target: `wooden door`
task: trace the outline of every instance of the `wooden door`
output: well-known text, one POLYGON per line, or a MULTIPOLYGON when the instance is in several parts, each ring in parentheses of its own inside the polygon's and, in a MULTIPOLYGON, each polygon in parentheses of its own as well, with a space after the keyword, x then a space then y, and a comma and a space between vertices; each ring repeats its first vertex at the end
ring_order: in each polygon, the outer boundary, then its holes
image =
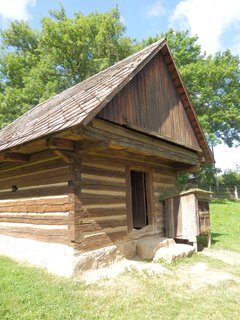
POLYGON ((132 212, 133 228, 138 229, 142 228, 148 224, 147 208, 146 191, 146 175, 144 172, 138 171, 131 171, 131 180, 132 202, 132 212))

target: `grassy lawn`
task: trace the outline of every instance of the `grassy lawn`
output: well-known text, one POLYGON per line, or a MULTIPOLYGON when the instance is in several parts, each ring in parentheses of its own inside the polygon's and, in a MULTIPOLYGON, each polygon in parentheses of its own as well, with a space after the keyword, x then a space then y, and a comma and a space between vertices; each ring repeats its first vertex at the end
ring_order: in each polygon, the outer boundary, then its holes
MULTIPOLYGON (((194 291, 185 275, 181 272, 181 268, 187 268, 197 263, 206 263, 211 270, 225 272, 240 277, 240 266, 231 266, 217 260, 198 254, 190 258, 171 266, 171 273, 159 276, 141 276, 137 272, 125 273, 111 282, 101 282, 97 284, 86 285, 82 283, 52 276, 39 269, 17 264, 8 258, 0 257, 0 319, 22 319, 26 320, 49 319, 69 319, 73 320, 78 319, 122 319, 126 320, 145 319, 184 320, 188 319, 195 320, 204 318, 213 319, 239 319, 240 311, 240 289, 239 282, 232 280, 224 281, 214 285, 205 285, 194 291)), ((239 240, 237 232, 239 228, 240 203, 226 202, 228 203, 215 203, 211 204, 213 240, 213 250, 221 248, 239 251, 239 240)))
POLYGON ((219 200, 214 200, 212 203, 210 208, 211 212, 211 224, 213 244, 213 248, 219 248, 236 251, 240 252, 240 239, 239 235, 240 231, 240 201, 236 202, 235 201, 219 200))

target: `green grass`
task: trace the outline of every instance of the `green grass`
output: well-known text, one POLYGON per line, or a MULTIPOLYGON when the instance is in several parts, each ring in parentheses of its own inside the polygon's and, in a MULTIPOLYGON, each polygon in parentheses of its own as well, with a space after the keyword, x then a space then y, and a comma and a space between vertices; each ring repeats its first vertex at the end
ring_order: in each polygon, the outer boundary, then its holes
MULTIPOLYGON (((171 274, 151 277, 141 276, 136 272, 126 273, 114 280, 112 284, 101 283, 92 285, 87 285, 74 281, 52 276, 42 270, 17 263, 5 257, 0 257, 0 320, 33 320, 41 319, 62 320, 69 319, 73 320, 116 319, 133 320, 137 319, 192 320, 205 318, 212 319, 239 319, 240 309, 240 289, 239 282, 231 281, 225 281, 216 285, 203 287, 195 291, 191 289, 189 281, 182 281, 182 276, 179 272, 180 268, 187 267, 199 262, 207 263, 211 269, 230 273, 236 276, 240 276, 240 266, 230 266, 217 260, 199 254, 171 266, 171 274)), ((238 236, 240 209, 240 203, 228 202, 224 203, 211 203, 213 242, 213 250, 221 248, 239 251, 239 240, 238 236)))
POLYGON ((213 245, 214 248, 224 249, 236 251, 240 252, 240 239, 239 235, 240 231, 240 201, 236 202, 237 201, 219 200, 214 200, 210 206, 211 222, 211 226, 213 245))
MULTIPOLYGON (((93 285, 87 286, 80 283, 76 283, 51 276, 44 272, 31 267, 21 266, 6 258, 0 258, 1 264, 0 319, 35 319, 125 319, 185 319, 201 319, 203 315, 208 315, 208 319, 237 319, 240 313, 239 295, 240 291, 238 285, 232 281, 224 282, 220 285, 207 287, 194 291, 190 289, 187 283, 183 284, 177 282, 174 274, 157 277, 142 277, 135 273, 130 276, 126 274, 117 279, 114 285, 93 285)), ((194 257, 186 263, 201 261, 199 257, 194 257)))

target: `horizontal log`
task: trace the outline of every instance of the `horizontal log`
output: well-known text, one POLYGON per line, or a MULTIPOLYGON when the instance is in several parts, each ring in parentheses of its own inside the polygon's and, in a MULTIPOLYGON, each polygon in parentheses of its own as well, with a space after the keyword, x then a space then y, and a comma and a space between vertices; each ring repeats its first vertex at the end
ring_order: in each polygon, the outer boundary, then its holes
POLYGON ((0 222, 8 222, 33 224, 54 225, 64 225, 68 224, 69 220, 68 214, 64 216, 64 215, 61 214, 61 216, 59 212, 58 215, 44 214, 35 214, 37 213, 25 214, 20 213, 16 214, 7 212, 1 212, 0 215, 0 222))
POLYGON ((106 141, 110 139, 111 143, 124 146, 131 149, 137 148, 136 149, 137 154, 141 150, 145 153, 154 154, 159 157, 162 158, 166 157, 168 159, 174 160, 174 161, 192 164, 196 164, 199 162, 198 155, 194 152, 159 140, 151 137, 145 136, 117 125, 111 124, 99 119, 94 119, 93 123, 93 127, 88 127, 85 129, 85 133, 93 137, 94 135, 100 137, 106 141))
POLYGON ((23 164, 19 164, 13 163, 12 164, 8 163, 4 163, 0 164, 0 170, 1 174, 7 172, 9 172, 13 170, 26 168, 33 165, 43 163, 45 163, 51 160, 59 159, 60 158, 51 151, 42 151, 44 152, 40 152, 31 155, 31 160, 28 162, 23 164))
POLYGON ((16 167, 14 171, 13 167, 11 171, 7 171, 1 172, 0 181, 3 181, 12 177, 18 178, 22 177, 26 177, 33 174, 42 174, 46 172, 49 172, 59 170, 65 170, 69 167, 59 159, 53 159, 43 163, 39 163, 30 165, 26 167, 16 167))
POLYGON ((81 193, 80 198, 81 202, 87 204, 96 203, 104 203, 105 199, 106 201, 106 203, 117 203, 126 202, 126 194, 124 193, 120 195, 114 194, 105 194, 107 193, 101 194, 96 194, 81 193))
POLYGON ((57 137, 51 137, 51 138, 47 140, 47 147, 48 147, 52 149, 57 149, 70 151, 74 151, 74 141, 63 138, 57 137))
POLYGON ((0 189, 4 189, 11 188, 12 185, 16 185, 18 189, 26 187, 45 185, 63 182, 67 182, 67 181, 72 179, 73 177, 70 173, 68 169, 60 169, 54 171, 42 173, 40 174, 36 173, 31 175, 24 178, 22 177, 16 178, 12 177, 1 182, 0 189))
POLYGON ((9 223, 4 222, 0 222, 0 234, 8 235, 16 237, 21 237, 38 240, 43 241, 59 243, 66 243, 69 241, 68 238, 68 230, 66 226, 46 226, 29 224, 9 223))
POLYGON ((14 229, 8 230, 10 229, 4 229, 4 230, 0 228, 0 234, 6 235, 19 238, 25 238, 40 241, 53 243, 68 244, 69 244, 68 234, 59 234, 57 235, 49 233, 48 235, 38 232, 33 233, 30 229, 26 232, 22 233, 22 231, 18 229, 19 230, 12 230, 14 229))
POLYGON ((115 228, 121 228, 121 227, 125 230, 127 227, 127 223, 126 219, 124 220, 119 220, 113 219, 115 220, 108 220, 90 223, 88 222, 84 223, 84 220, 81 224, 77 224, 76 226, 76 230, 77 232, 81 232, 84 237, 84 234, 94 232, 101 230, 103 232, 109 233, 110 230, 108 229, 112 229, 111 232, 115 232, 115 228))
POLYGON ((100 176, 97 174, 92 174, 82 173, 81 177, 82 179, 95 180, 97 184, 98 182, 98 181, 118 183, 121 184, 125 184, 126 180, 125 177, 105 176, 100 176))
POLYGON ((127 188, 125 183, 122 183, 110 181, 101 181, 99 180, 97 181, 93 179, 88 179, 83 178, 81 181, 82 188, 88 189, 101 190, 108 190, 108 189, 112 190, 116 190, 123 191, 127 188))
POLYGON ((120 209, 125 209, 126 207, 126 203, 122 199, 118 202, 115 200, 111 200, 113 199, 107 200, 104 199, 96 201, 90 200, 83 200, 82 202, 83 210, 84 208, 90 211, 96 209, 105 208, 105 211, 109 209, 117 208, 120 209))
POLYGON ((4 153, 0 153, 0 161, 7 162, 26 162, 30 160, 30 155, 18 153, 14 153, 6 152, 4 153))
POLYGON ((106 168, 106 169, 94 167, 90 166, 82 165, 81 172, 83 174, 97 175, 107 177, 120 177, 125 178, 125 171, 120 171, 112 169, 110 169, 106 168))
POLYGON ((121 172, 125 172, 125 167, 123 164, 121 165, 108 159, 101 159, 101 161, 98 160, 100 159, 94 159, 94 157, 89 158, 86 160, 83 155, 82 162, 82 166, 85 167, 90 167, 102 169, 109 170, 117 171, 121 172))
POLYGON ((66 224, 64 225, 45 225, 41 224, 39 225, 28 223, 30 224, 23 223, 5 222, 0 222, 0 228, 2 229, 7 228, 11 229, 11 228, 15 229, 28 230, 32 230, 33 233, 38 231, 39 230, 44 233, 45 232, 47 233, 51 231, 51 233, 64 233, 68 228, 66 224))
POLYGON ((107 189, 105 186, 105 189, 101 189, 95 188, 96 189, 87 188, 89 189, 83 188, 81 190, 81 197, 88 196, 88 197, 92 197, 96 195, 98 196, 102 195, 109 196, 119 196, 126 197, 126 191, 124 190, 117 190, 107 189))
POLYGON ((24 206, 28 207, 37 205, 38 206, 50 206, 48 207, 55 206, 68 205, 69 203, 68 197, 66 195, 64 198, 54 197, 51 198, 47 197, 37 197, 39 198, 34 197, 29 199, 6 200, 0 200, 0 204, 1 208, 16 206, 24 206))
POLYGON ((4 206, 4 207, 0 205, 0 213, 3 212, 24 212, 28 213, 35 212, 43 213, 48 212, 67 212, 71 210, 72 206, 73 205, 68 204, 64 205, 39 205, 35 204, 37 205, 22 205, 8 206, 4 206))
POLYGON ((130 154, 126 152, 122 151, 121 152, 112 150, 108 150, 103 153, 99 152, 91 152, 87 153, 81 157, 82 163, 96 161, 100 163, 109 164, 113 165, 117 167, 124 167, 130 164, 133 166, 141 166, 147 170, 151 170, 155 169, 156 171, 169 172, 173 173, 174 169, 171 164, 170 166, 168 162, 162 161, 160 162, 158 158, 150 156, 135 154, 134 157, 130 154))
POLYGON ((4 192, 0 192, 0 200, 3 199, 15 199, 28 198, 35 197, 54 196, 68 194, 69 190, 69 186, 57 186, 53 187, 49 186, 47 186, 43 188, 36 188, 25 190, 19 190, 16 192, 10 192, 8 191, 4 192))
MULTIPOLYGON (((123 215, 127 215, 127 211, 126 208, 110 208, 100 207, 101 208, 90 209, 92 210, 87 210, 85 209, 88 213, 88 214, 86 213, 89 218, 107 217, 110 217, 118 215, 122 216, 123 215)), ((83 209, 84 210, 84 206, 83 209)))

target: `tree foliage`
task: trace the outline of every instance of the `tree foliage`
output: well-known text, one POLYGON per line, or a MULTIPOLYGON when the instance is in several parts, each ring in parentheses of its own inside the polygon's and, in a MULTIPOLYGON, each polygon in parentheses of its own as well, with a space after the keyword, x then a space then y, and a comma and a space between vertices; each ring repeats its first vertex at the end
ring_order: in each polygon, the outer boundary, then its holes
POLYGON ((117 8, 102 14, 97 12, 87 15, 77 12, 73 18, 68 17, 63 7, 58 10, 50 10, 50 16, 42 18, 40 30, 34 30, 26 22, 13 22, 8 29, 1 31, 0 72, 0 128, 6 125, 38 103, 102 70, 138 50, 162 38, 166 37, 181 75, 207 137, 212 145, 222 141, 230 146, 240 144, 240 69, 239 57, 234 55, 228 50, 209 56, 202 52, 196 37, 191 37, 187 31, 177 32, 171 29, 165 33, 137 42, 125 36, 125 28, 120 20, 120 14, 117 8))
POLYGON ((96 12, 85 16, 79 12, 75 14, 74 18, 67 17, 63 7, 59 10, 52 10, 49 17, 43 17, 41 23, 41 28, 39 31, 32 29, 26 22, 13 22, 8 29, 1 31, 1 40, 2 44, 0 74, 0 127, 3 127, 40 102, 52 96, 100 71, 131 54, 133 49, 132 42, 128 37, 124 37, 125 28, 120 21, 120 15, 117 8, 102 14, 96 12))
POLYGON ((235 170, 231 169, 227 170, 222 174, 217 177, 218 182, 219 186, 228 187, 232 187, 236 186, 240 187, 240 166, 237 166, 235 170))

